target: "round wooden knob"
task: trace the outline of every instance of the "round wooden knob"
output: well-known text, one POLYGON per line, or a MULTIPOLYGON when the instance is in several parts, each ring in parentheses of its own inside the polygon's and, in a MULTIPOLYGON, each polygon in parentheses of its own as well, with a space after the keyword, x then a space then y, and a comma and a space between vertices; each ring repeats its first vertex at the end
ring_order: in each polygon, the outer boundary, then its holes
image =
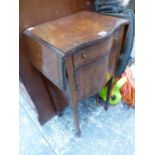
POLYGON ((80 86, 79 87, 78 85, 77 90, 80 90, 80 86))
POLYGON ((118 41, 119 38, 118 37, 114 37, 114 41, 118 41))
POLYGON ((85 58, 86 60, 87 56, 86 54, 82 54, 81 56, 84 60, 85 58))

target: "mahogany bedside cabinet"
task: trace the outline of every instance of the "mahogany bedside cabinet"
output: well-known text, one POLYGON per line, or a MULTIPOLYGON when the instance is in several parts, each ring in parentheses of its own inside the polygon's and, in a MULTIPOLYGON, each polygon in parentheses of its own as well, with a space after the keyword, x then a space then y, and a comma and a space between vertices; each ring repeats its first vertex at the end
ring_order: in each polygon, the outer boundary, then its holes
MULTIPOLYGON (((114 17, 101 15, 93 12, 83 11, 68 16, 32 27, 31 27, 24 31, 26 44, 28 49, 29 59, 33 66, 37 69, 47 78, 59 88, 66 93, 68 88, 70 93, 68 100, 70 103, 72 108, 74 120, 77 132, 77 135, 80 135, 80 128, 78 112, 78 102, 86 98, 97 94, 99 90, 109 82, 115 74, 116 69, 121 49, 123 47, 125 38, 124 38, 127 31, 128 25, 128 20, 114 17)), ((107 94, 107 103, 109 97, 107 94)), ((108 90, 110 93, 110 85, 108 90)))

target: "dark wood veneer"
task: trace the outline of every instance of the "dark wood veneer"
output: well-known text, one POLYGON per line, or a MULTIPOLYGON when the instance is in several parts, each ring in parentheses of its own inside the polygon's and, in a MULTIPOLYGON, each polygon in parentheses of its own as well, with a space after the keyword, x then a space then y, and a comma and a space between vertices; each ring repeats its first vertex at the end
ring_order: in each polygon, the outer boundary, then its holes
MULTIPOLYGON (((128 20, 109 16, 100 15, 96 13, 87 11, 82 11, 69 16, 68 16, 55 20, 35 26, 29 28, 24 31, 26 44, 27 46, 30 59, 31 62, 36 69, 48 79, 48 82, 45 82, 47 87, 48 93, 52 95, 53 99, 53 103, 55 109, 61 109, 59 105, 60 100, 56 100, 53 98, 60 97, 64 100, 64 104, 67 104, 66 101, 71 101, 70 103, 73 111, 73 115, 78 135, 80 132, 80 127, 78 113, 78 102, 85 98, 89 97, 94 95, 114 77, 121 49, 123 45, 123 39, 125 35, 125 31, 128 24, 128 20), (70 94, 68 99, 65 97, 67 85, 69 85, 70 94), (54 85, 50 85, 49 81, 50 82, 54 85), (55 86, 55 88, 51 87, 55 86), (61 89, 61 91, 57 92, 61 89)), ((107 100, 109 98, 107 95, 107 100)))

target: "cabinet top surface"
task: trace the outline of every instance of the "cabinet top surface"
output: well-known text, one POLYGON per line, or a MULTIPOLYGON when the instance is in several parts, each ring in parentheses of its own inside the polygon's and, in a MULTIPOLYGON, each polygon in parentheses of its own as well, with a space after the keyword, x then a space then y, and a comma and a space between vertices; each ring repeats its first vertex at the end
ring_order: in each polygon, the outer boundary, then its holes
POLYGON ((128 23, 128 20, 120 18, 118 18, 110 16, 101 15, 97 13, 85 11, 83 11, 68 16, 51 21, 43 24, 28 28, 24 33, 29 36, 37 38, 48 44, 57 48, 63 53, 65 54, 71 50, 85 43, 91 42, 91 41, 106 37, 110 34, 118 27, 122 24, 124 24, 128 23))

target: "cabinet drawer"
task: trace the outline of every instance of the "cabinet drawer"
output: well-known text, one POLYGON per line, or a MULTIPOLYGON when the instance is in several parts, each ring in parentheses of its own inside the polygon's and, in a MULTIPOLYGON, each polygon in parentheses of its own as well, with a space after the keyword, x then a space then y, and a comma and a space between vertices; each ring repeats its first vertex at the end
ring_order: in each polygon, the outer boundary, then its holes
POLYGON ((78 51, 73 55, 74 67, 74 68, 78 68, 78 67, 87 63, 94 60, 95 59, 101 56, 102 55, 103 55, 107 52, 111 50, 113 42, 113 38, 111 37, 107 39, 101 42, 101 41, 94 45, 92 45, 86 48, 82 49, 78 51))

